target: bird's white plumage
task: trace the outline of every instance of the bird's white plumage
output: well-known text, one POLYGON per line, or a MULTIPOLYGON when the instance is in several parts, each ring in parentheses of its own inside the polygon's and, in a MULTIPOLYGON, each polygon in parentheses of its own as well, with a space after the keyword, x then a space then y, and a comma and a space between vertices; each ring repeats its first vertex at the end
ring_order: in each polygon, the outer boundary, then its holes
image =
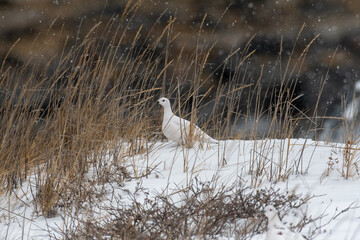
POLYGON ((158 101, 161 106, 162 106, 164 110, 162 126, 162 131, 165 136, 170 140, 179 144, 189 145, 189 141, 190 142, 198 141, 204 143, 217 143, 217 141, 208 135, 195 125, 190 123, 190 121, 178 117, 178 116, 174 115, 171 109, 171 105, 169 99, 162 97, 158 101))
POLYGON ((265 207, 265 215, 268 219, 268 223, 267 240, 306 240, 300 233, 294 232, 292 231, 283 224, 279 218, 278 215, 277 211, 274 206, 268 205, 270 206, 265 207))

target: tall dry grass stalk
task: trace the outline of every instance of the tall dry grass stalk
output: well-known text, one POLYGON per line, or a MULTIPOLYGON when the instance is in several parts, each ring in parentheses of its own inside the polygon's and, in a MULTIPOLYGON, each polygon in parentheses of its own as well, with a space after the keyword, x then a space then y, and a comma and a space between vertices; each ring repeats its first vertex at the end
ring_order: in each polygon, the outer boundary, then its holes
POLYGON ((347 104, 345 98, 343 101, 344 114, 344 118, 342 122, 343 140, 345 142, 344 146, 340 148, 343 154, 343 158, 341 170, 341 175, 346 179, 356 176, 360 176, 360 169, 359 146, 360 142, 359 131, 359 116, 357 107, 359 103, 359 99, 356 95, 356 90, 351 98, 351 102, 347 104))

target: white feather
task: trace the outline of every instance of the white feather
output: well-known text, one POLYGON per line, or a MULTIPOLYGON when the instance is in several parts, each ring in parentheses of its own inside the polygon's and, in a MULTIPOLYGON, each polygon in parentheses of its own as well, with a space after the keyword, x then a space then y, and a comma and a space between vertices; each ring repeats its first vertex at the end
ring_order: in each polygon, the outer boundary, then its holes
POLYGON ((217 140, 212 138, 195 125, 190 123, 190 121, 184 119, 174 115, 171 109, 171 105, 169 99, 163 97, 158 100, 159 104, 163 107, 164 110, 162 126, 162 131, 165 136, 170 140, 179 144, 189 144, 189 141, 199 141, 205 143, 218 143, 217 140))

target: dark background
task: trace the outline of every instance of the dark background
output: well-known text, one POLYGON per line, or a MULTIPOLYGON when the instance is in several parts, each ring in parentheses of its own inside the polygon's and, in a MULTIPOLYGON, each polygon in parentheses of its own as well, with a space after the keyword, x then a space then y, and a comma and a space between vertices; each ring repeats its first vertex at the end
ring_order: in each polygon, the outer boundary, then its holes
MULTIPOLYGON (((130 40, 142 25, 142 42, 151 41, 161 32, 171 18, 176 18, 172 34, 181 33, 172 43, 169 49, 169 57, 174 57, 183 49, 183 55, 191 55, 195 51, 197 38, 201 23, 206 15, 201 33, 203 48, 207 48, 217 42, 209 57, 209 72, 224 61, 230 52, 239 47, 243 49, 248 41, 254 36, 249 51, 256 50, 251 60, 248 71, 248 82, 255 81, 260 73, 260 66, 264 66, 262 82, 271 84, 275 89, 280 80, 279 61, 286 62, 294 46, 295 52, 292 57, 300 56, 305 47, 320 33, 310 48, 300 70, 294 96, 303 96, 294 102, 296 108, 313 117, 322 79, 325 83, 317 111, 318 115, 325 116, 344 117, 343 99, 350 102, 356 92, 354 87, 358 77, 360 58, 360 1, 332 0, 321 1, 301 0, 256 0, 210 1, 206 0, 154 1, 143 1, 129 27, 129 32, 127 36, 130 40), (279 60, 279 52, 282 44, 282 60, 279 60), (304 27, 295 46, 295 42, 303 25, 304 27), (146 35, 151 30, 152 34, 146 35)), ((4 62, 5 69, 15 70, 19 67, 31 67, 27 60, 35 57, 38 64, 46 65, 53 56, 60 55, 63 50, 68 51, 71 45, 84 38, 85 34, 99 21, 106 22, 115 17, 121 16, 129 1, 47 0, 16 1, 0 0, 0 63, 4 62), (12 51, 5 57, 12 46, 12 51), (68 43, 64 49, 64 41, 68 43)), ((336 129, 342 123, 337 120, 325 120, 324 125, 327 129, 336 129)), ((230 65, 225 70, 223 84, 229 79, 234 70, 230 65)), ((331 135, 325 128, 320 137, 325 140, 331 135)), ((311 137, 308 132, 299 131, 297 137, 311 137)), ((332 136, 333 140, 341 140, 340 130, 332 136)), ((219 74, 215 74, 210 84, 217 84, 219 74)), ((164 47, 166 43, 159 43, 158 48, 164 47)), ((238 111, 243 110, 239 106, 238 111)))

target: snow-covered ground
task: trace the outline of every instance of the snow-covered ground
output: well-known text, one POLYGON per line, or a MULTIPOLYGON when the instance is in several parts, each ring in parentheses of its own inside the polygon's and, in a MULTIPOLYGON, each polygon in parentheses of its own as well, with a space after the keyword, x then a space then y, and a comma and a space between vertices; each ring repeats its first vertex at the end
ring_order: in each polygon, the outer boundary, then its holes
MULTIPOLYGON (((134 176, 144 172, 146 168, 157 168, 150 176, 125 182, 123 186, 113 183, 106 185, 110 189, 109 194, 119 193, 123 196, 123 202, 115 204, 128 204, 131 200, 127 198, 125 189, 130 192, 134 192, 140 181, 143 188, 148 189, 149 197, 160 192, 176 197, 174 193, 179 189, 187 187, 195 177, 202 181, 210 180, 217 176, 217 185, 230 185, 237 181, 256 189, 274 187, 279 188, 284 192, 295 192, 304 196, 314 196, 302 210, 309 216, 315 217, 323 215, 322 219, 314 224, 309 224, 300 232, 305 235, 314 228, 331 220, 329 224, 325 225, 315 239, 338 240, 360 240, 360 194, 360 178, 359 174, 360 158, 356 147, 346 150, 346 146, 342 144, 328 143, 302 139, 295 139, 275 140, 267 139, 255 141, 229 140, 208 146, 189 148, 178 147, 168 142, 161 142, 153 143, 149 150, 127 158, 127 170, 134 176), (342 173, 343 169, 343 162, 346 155, 354 164, 349 178, 345 179, 342 173), (261 170, 261 175, 250 174, 261 170), (347 211, 337 216, 343 209, 347 211)), ((4 195, 0 200, 0 236, 5 239, 49 239, 49 232, 55 235, 67 224, 72 221, 62 213, 52 218, 45 218, 35 213, 30 182, 11 195, 4 195)), ((292 222, 294 217, 290 213, 282 219, 287 222, 292 222)), ((110 197, 101 204, 115 206, 110 197)), ((265 239, 266 233, 253 237, 253 240, 265 239)), ((137 201, 146 197, 139 195, 137 201)), ((114 160, 109 157, 108 161, 114 160)))

